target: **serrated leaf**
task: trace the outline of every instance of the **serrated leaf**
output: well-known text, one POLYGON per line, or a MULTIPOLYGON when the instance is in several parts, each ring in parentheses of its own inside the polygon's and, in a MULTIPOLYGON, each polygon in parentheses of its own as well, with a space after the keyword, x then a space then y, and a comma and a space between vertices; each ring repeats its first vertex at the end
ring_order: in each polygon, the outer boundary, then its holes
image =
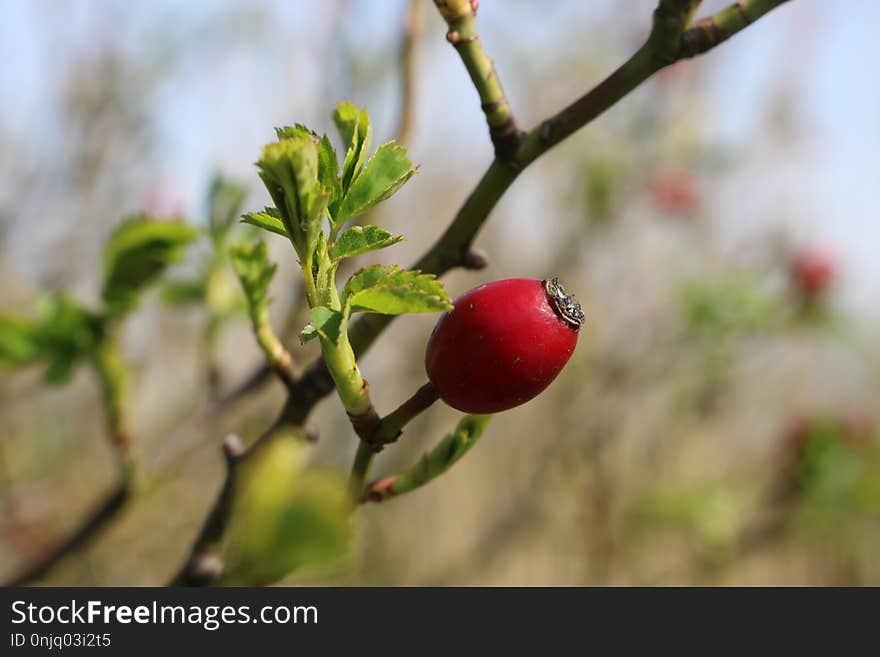
POLYGON ((323 306, 319 306, 312 309, 310 315, 311 323, 310 325, 318 335, 336 344, 339 338, 343 316, 342 313, 323 306))
POLYGON ((195 279, 191 280, 182 280, 172 281, 163 286, 162 291, 162 300, 166 303, 173 306, 201 303, 205 297, 205 281, 202 279, 195 279))
POLYGON ((104 249, 104 268, 102 298, 112 314, 118 315, 136 308, 138 294, 161 275, 167 267, 182 258, 186 246, 198 236, 198 231, 182 222, 155 221, 144 215, 136 215, 127 219, 113 232, 104 249))
POLYGON ((343 293, 343 303, 353 311, 364 311, 392 315, 412 313, 444 312, 452 309, 451 301, 441 282, 432 274, 424 274, 418 271, 407 271, 395 266, 378 265, 364 268, 355 273, 346 284, 343 293))
POLYGON ((345 195, 337 214, 336 223, 343 222, 350 218, 361 214, 390 197, 415 174, 416 170, 406 155, 406 150, 392 141, 381 146, 354 180, 345 195))
POLYGON ((360 171, 366 158, 371 140, 371 130, 369 114, 366 110, 357 108, 353 103, 346 101, 338 104, 334 110, 333 119, 340 133, 346 152, 342 170, 341 183, 342 196, 346 195, 354 179, 360 171))
POLYGON ((242 462, 238 470, 229 508, 229 520, 220 547, 224 570, 220 584, 263 585, 273 583, 298 567, 333 564, 346 554, 352 534, 350 519, 351 503, 341 476, 334 472, 308 467, 307 445, 303 437, 294 433, 281 431, 272 436, 259 452, 242 462))
POLYGON ((28 365, 40 357, 41 352, 39 328, 36 323, 26 318, 0 313, 0 369, 8 369, 28 365))
POLYGON ((275 208, 266 207, 264 212, 249 213, 242 215, 241 219, 242 223, 246 223, 263 229, 270 232, 280 235, 289 239, 290 236, 278 210, 275 208))
POLYGON ((288 126, 280 127, 275 129, 276 135, 279 140, 284 139, 294 138, 302 136, 309 137, 317 137, 316 133, 315 133, 302 124, 297 123, 293 126, 288 126))
POLYGON ((265 242, 258 242, 252 246, 236 245, 230 249, 230 257, 233 268, 240 281, 247 300, 250 314, 255 325, 265 320, 265 315, 270 300, 268 296, 269 286, 278 266, 268 260, 267 248, 265 242))
POLYGON ((222 244, 226 236, 238 217, 247 192, 246 188, 240 184, 217 175, 213 178, 208 195, 208 211, 211 236, 215 244, 222 244))
POLYGON ((403 236, 394 236, 390 233, 375 226, 353 226, 341 234, 330 250, 331 259, 338 260, 385 248, 398 243, 403 240, 403 236))
POLYGON ((339 178, 339 165, 337 155, 327 135, 323 135, 319 145, 318 155, 319 159, 319 179, 324 188, 329 192, 328 203, 328 209, 331 216, 335 220, 335 216, 342 198, 342 189, 341 182, 339 178))
POLYGON ((265 146, 258 164, 260 174, 278 210, 281 219, 294 247, 301 259, 309 257, 314 250, 318 235, 322 231, 324 214, 331 194, 319 181, 318 145, 313 136, 297 129, 279 141, 265 146))

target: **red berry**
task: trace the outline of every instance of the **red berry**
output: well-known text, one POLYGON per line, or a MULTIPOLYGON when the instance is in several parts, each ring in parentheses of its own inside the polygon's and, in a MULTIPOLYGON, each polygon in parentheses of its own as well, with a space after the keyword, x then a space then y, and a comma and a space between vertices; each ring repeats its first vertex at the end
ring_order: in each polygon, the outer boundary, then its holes
POLYGON ((574 351, 579 329, 585 319, 580 306, 567 294, 556 278, 544 281, 516 277, 484 284, 466 293, 454 302, 454 309, 440 318, 428 342, 425 361, 427 373, 439 396, 452 407, 468 413, 493 413, 509 409, 533 399, 555 379, 574 351))
POLYGON ((688 215, 697 210, 700 204, 700 200, 693 176, 686 171, 672 170, 658 172, 650 182, 650 193, 655 206, 665 213, 673 215, 688 215))
POLYGON ((836 275, 836 265, 833 256, 825 250, 818 248, 802 249, 793 255, 790 267, 790 274, 793 282, 797 289, 805 298, 812 299, 817 298, 825 292, 833 281, 836 275))

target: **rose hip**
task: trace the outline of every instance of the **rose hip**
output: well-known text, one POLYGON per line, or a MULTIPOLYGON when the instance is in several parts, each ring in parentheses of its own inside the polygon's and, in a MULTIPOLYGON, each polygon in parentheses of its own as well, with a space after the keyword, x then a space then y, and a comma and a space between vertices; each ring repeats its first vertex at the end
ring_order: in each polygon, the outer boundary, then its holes
POLYGON ((495 413, 523 404, 539 394, 555 379, 573 353, 584 317, 580 307, 555 278, 545 281, 515 277, 484 284, 466 293, 454 302, 454 309, 440 318, 428 342, 425 363, 428 376, 441 399, 454 408, 469 413, 495 413))

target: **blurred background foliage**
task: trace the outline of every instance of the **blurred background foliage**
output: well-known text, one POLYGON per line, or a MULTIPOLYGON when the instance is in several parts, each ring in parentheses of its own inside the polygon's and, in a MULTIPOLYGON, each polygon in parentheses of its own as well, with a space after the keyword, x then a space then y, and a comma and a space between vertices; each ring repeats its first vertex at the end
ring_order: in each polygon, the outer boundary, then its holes
MULTIPOLYGON (((588 313, 578 349, 560 378, 537 400, 495 418, 476 447, 448 473, 412 494, 358 511, 353 545, 342 551, 350 527, 312 516, 310 501, 280 522, 258 492, 243 499, 226 553, 236 564, 261 564, 266 578, 311 557, 293 549, 266 559, 265 545, 305 531, 326 562, 288 577, 285 583, 519 585, 626 584, 880 584, 880 453, 876 423, 880 362, 876 209, 880 96, 863 55, 880 11, 868 0, 850 3, 795 2, 773 13, 709 55, 665 70, 526 172, 497 207, 477 242, 491 260, 483 272, 455 272, 445 280, 453 297, 486 279, 559 275, 588 313)), ((67 534, 114 480, 114 461, 106 446, 100 386, 72 362, 100 341, 102 294, 111 314, 130 303, 109 289, 105 248, 125 216, 186 217, 203 235, 115 333, 128 371, 129 425, 138 445, 141 477, 136 496, 98 537, 50 572, 50 584, 158 584, 177 570, 223 479, 222 438, 231 431, 251 440, 271 422, 284 394, 274 380, 234 402, 219 403, 262 364, 225 249, 250 237, 236 217, 269 203, 252 164, 275 126, 299 122, 329 133, 334 102, 347 97, 370 110, 378 144, 395 135, 401 114, 401 42, 408 3, 324 2, 76 3, 61 11, 54 3, 1 0, 0 54, 17 64, 0 69, 0 302, 5 363, 28 363, 38 348, 27 332, 36 325, 52 381, 71 376, 66 386, 46 386, 41 368, 4 369, 0 377, 0 563, 9 575, 67 534)), ((529 126, 589 88, 635 48, 649 27, 653 2, 539 4, 519 1, 481 3, 480 28, 521 124, 529 126)), ((431 7, 413 61, 412 129, 402 136, 421 172, 394 199, 374 211, 369 221, 408 239, 386 255, 410 263, 440 234, 492 155, 477 98, 431 7)), ((328 519, 340 504, 331 481, 349 465, 356 440, 336 398, 329 397, 309 420, 318 469, 305 476, 297 449, 281 441, 264 479, 301 500, 325 488, 328 519)), ((362 363, 380 411, 389 411, 424 382, 423 349, 435 317, 409 316, 396 321, 362 363)), ((304 323, 295 264, 282 238, 273 238, 272 320, 301 365, 317 355, 315 344, 299 347, 295 336, 304 323)), ((418 418, 376 462, 375 477, 403 470, 453 428, 459 415, 439 404, 418 418)))

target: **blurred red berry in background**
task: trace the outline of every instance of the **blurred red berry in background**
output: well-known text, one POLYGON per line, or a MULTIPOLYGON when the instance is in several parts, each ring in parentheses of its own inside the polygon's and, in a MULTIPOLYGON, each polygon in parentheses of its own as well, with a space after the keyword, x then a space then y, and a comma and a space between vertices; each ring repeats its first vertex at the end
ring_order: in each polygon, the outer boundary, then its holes
POLYGON ((816 300, 825 294, 837 276, 837 266, 836 259, 827 249, 819 247, 808 247, 796 251, 791 258, 790 267, 790 273, 791 281, 798 293, 806 300, 816 300))
POLYGON ((687 171, 679 170, 664 170, 656 173, 649 182, 649 191, 653 204, 663 212, 672 215, 690 215, 698 209, 701 203, 700 195, 693 175, 687 171))

